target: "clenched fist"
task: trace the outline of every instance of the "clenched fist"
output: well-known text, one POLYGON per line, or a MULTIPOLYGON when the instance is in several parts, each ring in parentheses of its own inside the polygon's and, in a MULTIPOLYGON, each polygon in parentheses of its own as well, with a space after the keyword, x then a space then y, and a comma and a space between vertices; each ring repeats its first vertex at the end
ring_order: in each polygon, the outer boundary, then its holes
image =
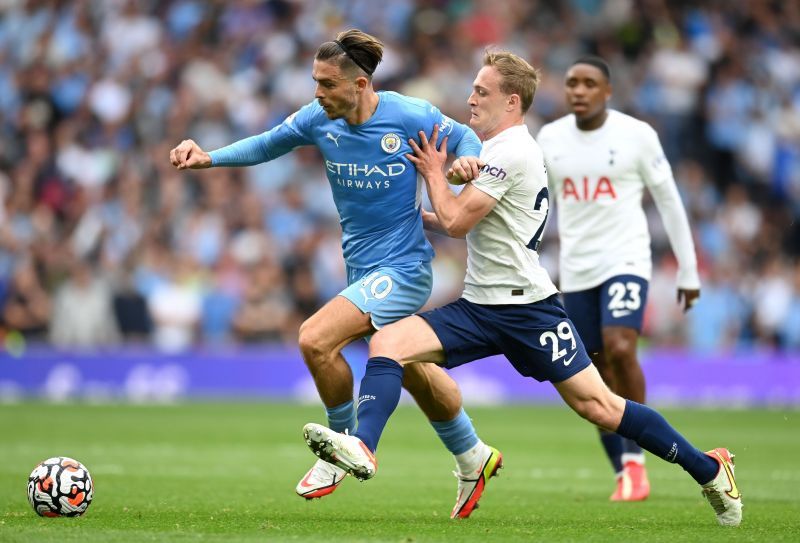
POLYGON ((178 170, 207 168, 211 166, 211 158, 194 140, 188 139, 183 141, 170 151, 170 161, 178 170))

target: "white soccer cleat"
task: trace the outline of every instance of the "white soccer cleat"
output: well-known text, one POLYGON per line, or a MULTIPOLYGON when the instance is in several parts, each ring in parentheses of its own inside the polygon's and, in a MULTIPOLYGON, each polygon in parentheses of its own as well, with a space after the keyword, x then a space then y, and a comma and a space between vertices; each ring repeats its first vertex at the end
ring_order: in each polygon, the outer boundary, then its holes
POLYGON ((335 491, 339 485, 347 475, 346 471, 334 465, 319 459, 306 474, 296 487, 296 492, 299 496, 309 500, 326 496, 335 491))
POLYGON ((719 524, 726 526, 737 526, 741 523, 743 506, 740 493, 734 477, 734 455, 724 448, 718 448, 704 453, 716 460, 719 464, 719 470, 715 478, 702 486, 702 493, 710 503, 716 514, 719 524))
POLYGON ((373 454, 360 439, 354 436, 336 432, 325 426, 313 423, 309 423, 305 425, 303 433, 308 446, 319 458, 340 468, 362 481, 372 478, 377 470, 377 462, 373 454))
POLYGON ((489 479, 497 474, 498 470, 502 468, 503 464, 502 454, 495 448, 486 445, 482 459, 477 470, 469 474, 453 473, 458 479, 457 501, 451 513, 451 519, 469 517, 473 510, 478 507, 478 503, 489 479))

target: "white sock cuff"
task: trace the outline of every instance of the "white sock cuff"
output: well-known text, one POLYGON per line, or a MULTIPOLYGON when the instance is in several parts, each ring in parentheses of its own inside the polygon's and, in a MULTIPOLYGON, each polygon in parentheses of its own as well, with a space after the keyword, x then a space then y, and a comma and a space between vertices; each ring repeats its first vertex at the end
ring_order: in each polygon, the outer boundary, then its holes
POLYGON ((621 457, 621 461, 623 466, 629 462, 634 462, 641 465, 645 465, 645 457, 644 453, 623 453, 621 457))

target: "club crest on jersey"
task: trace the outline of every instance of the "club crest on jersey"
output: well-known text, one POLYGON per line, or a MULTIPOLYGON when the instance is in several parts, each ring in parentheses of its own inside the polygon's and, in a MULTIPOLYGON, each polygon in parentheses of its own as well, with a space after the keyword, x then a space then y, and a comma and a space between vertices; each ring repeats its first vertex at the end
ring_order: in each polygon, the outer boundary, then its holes
POLYGON ((383 151, 390 154, 394 153, 400 149, 401 143, 401 139, 399 135, 395 133, 386 133, 381 139, 381 147, 383 151))

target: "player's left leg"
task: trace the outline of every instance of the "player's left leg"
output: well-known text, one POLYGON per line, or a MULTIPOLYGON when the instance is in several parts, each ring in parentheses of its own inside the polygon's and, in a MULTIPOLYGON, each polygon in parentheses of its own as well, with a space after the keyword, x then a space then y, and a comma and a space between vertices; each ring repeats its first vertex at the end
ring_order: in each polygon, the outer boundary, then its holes
MULTIPOLYGON (((632 275, 619 275, 606 280, 599 289, 602 327, 603 361, 605 365, 601 370, 601 374, 611 390, 622 397, 641 404, 645 404, 645 378, 638 360, 637 345, 644 315, 649 283, 643 278, 632 275)), ((650 486, 645 467, 645 456, 643 450, 632 440, 616 436, 616 445, 620 450, 620 456, 613 461, 623 467, 617 478, 617 488, 610 498, 614 501, 641 501, 649 496, 650 486)), ((615 437, 606 437, 611 441, 615 437)))
MULTIPOLYGON (((451 512, 451 518, 468 518, 476 507, 489 480, 502 466, 502 455, 498 450, 483 443, 472 429, 472 423, 463 409, 459 409, 455 416, 437 422, 433 420, 435 409, 448 416, 447 403, 453 406, 452 398, 458 398, 460 403, 460 392, 452 380, 441 367, 427 362, 444 362, 445 355, 441 342, 429 323, 417 316, 399 322, 374 337, 370 347, 370 358, 365 376, 361 384, 360 397, 377 385, 372 374, 396 360, 403 366, 405 375, 404 386, 408 389, 409 381, 416 382, 421 393, 414 397, 429 417, 437 433, 455 458, 457 483, 456 502, 451 512), (421 403, 420 398, 425 398, 425 404, 421 403)), ((359 409, 359 434, 362 430, 362 420, 365 435, 376 419, 370 410, 370 405, 363 409, 359 409)))
MULTIPOLYGON (((435 432, 454 457, 459 472, 470 473, 488 448, 481 442, 467 413, 463 410, 461 394, 455 381, 442 369, 432 364, 414 364, 404 368, 403 385, 428 418, 435 432)), ((359 289, 354 297, 353 287, 343 293, 360 306, 365 313, 369 313, 375 328, 379 330, 394 323, 419 310, 427 300, 432 284, 432 272, 429 262, 418 262, 379 268, 371 271, 353 285, 359 289)))
MULTIPOLYGON (((645 379, 637 355, 637 345, 639 334, 636 329, 622 326, 605 326, 602 331, 604 347, 603 357, 605 365, 603 377, 611 390, 622 397, 641 404, 645 404, 645 379)), ((618 440, 620 458, 616 461, 623 467, 617 478, 617 487, 610 499, 614 501, 641 501, 646 499, 650 492, 650 485, 645 466, 645 456, 641 447, 632 440, 611 433, 618 440)))
POLYGON ((589 366, 568 379, 554 384, 566 403, 582 417, 599 426, 616 432, 625 437, 633 440, 646 450, 669 462, 678 464, 692 476, 702 487, 702 492, 714 509, 719 523, 723 525, 738 525, 741 521, 741 496, 733 475, 733 457, 727 449, 717 449, 704 453, 693 446, 680 434, 656 411, 646 406, 621 397, 608 390, 594 366, 589 366))
POLYGON ((417 361, 413 355, 426 354, 426 359, 435 360, 442 357, 437 351, 438 340, 422 318, 413 316, 384 327, 373 336, 370 343, 370 355, 364 377, 362 378, 357 405, 358 423, 356 432, 352 435, 341 434, 315 424, 307 424, 304 429, 304 435, 310 448, 322 459, 336 465, 363 480, 373 477, 377 469, 374 453, 384 428, 399 402, 404 374, 404 364, 417 361))
MULTIPOLYGON (((355 436, 334 435, 323 429, 307 426, 305 434, 310 447, 324 458, 328 457, 359 477, 373 469, 371 458, 364 454, 364 449, 373 453, 389 417, 396 407, 400 394, 400 384, 403 378, 404 368, 411 369, 425 361, 443 362, 445 358, 444 347, 439 339, 440 329, 434 330, 429 318, 445 326, 459 321, 459 304, 455 303, 425 314, 426 321, 417 316, 404 319, 381 329, 372 339, 370 345, 370 357, 359 395, 358 416, 358 429, 355 436)), ((450 518, 465 518, 475 509, 488 481, 502 466, 502 454, 479 441, 456 457, 458 468, 458 492, 456 504, 450 518)), ((454 331, 446 337, 458 352, 453 356, 456 364, 494 354, 498 351, 481 344, 485 337, 479 333, 470 338, 457 337, 454 331)), ((451 427, 448 432, 453 437, 458 437, 459 429, 451 427)), ((435 377, 439 370, 432 372, 428 367, 427 374, 435 377)), ((453 443, 461 442, 463 448, 465 441, 457 439, 453 443)), ((464 332, 464 327, 455 327, 460 332, 464 332)))

